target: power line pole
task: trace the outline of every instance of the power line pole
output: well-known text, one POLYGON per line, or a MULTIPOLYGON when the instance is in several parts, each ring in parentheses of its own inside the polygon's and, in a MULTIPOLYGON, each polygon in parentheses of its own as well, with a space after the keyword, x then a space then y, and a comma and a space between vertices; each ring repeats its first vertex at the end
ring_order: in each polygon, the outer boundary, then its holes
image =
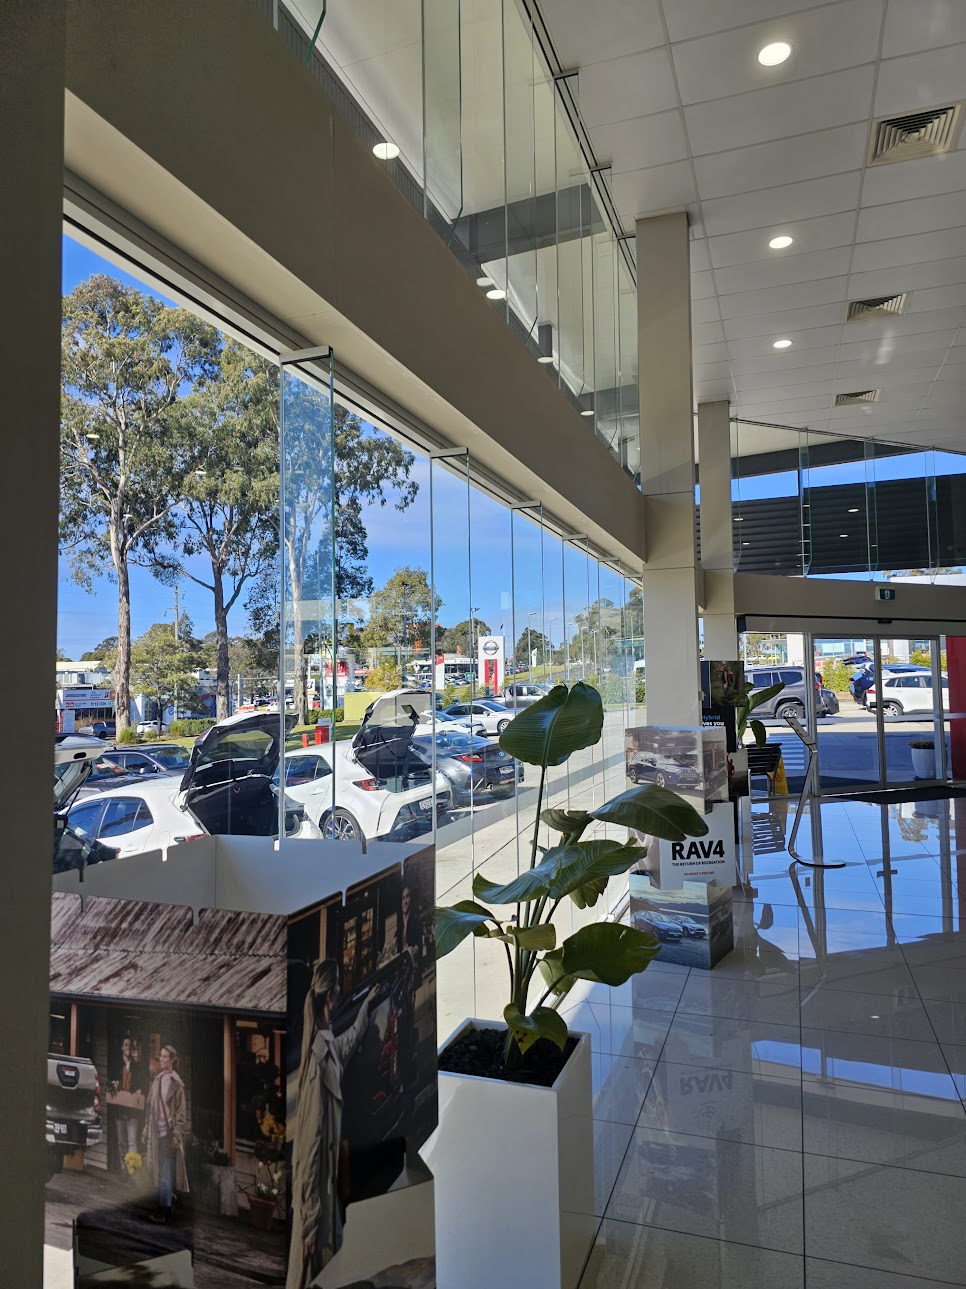
MULTIPOLYGON (((179 587, 175 583, 174 590, 174 638, 176 646, 180 641, 179 626, 179 587)), ((177 679, 174 688, 174 720, 179 719, 178 689, 177 679)), ((159 713, 159 734, 160 736, 163 717, 163 713, 159 713)), ((175 652, 177 660, 177 648, 175 652)))

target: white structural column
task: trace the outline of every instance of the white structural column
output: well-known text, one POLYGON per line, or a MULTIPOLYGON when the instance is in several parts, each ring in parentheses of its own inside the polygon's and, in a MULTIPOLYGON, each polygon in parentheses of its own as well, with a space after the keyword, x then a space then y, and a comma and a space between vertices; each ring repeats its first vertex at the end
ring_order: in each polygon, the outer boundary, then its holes
POLYGON ((39 6, 35 0, 5 0, 0 25, 0 170, 6 198, 0 204, 0 273, 7 305, 0 313, 0 378, 5 397, 7 467, 0 481, 0 540, 4 554, 0 584, 5 609, 20 629, 5 633, 2 674, 16 678, 5 698, 5 716, 18 732, 17 764, 31 770, 8 775, 4 833, 3 931, 0 935, 0 1026, 5 1048, 0 1064, 0 1104, 7 1127, 0 1181, 0 1285, 32 1289, 42 1285, 45 1155, 46 1056, 49 1026, 49 933, 53 829, 51 779, 53 746, 49 704, 56 639, 57 550, 60 394, 61 250, 63 184, 64 58, 65 6, 61 0, 39 6))
POLYGON ((650 724, 689 726, 700 724, 700 688, 698 606, 703 597, 696 550, 694 484, 695 467, 691 375, 691 323, 689 234, 686 214, 681 212, 639 220, 636 225, 641 464, 642 489, 646 498, 646 562, 643 577, 647 717, 650 724))
POLYGON ((709 659, 729 660, 738 658, 738 643, 734 607, 733 527, 731 495, 731 457, 730 404, 725 400, 698 405, 698 451, 700 494, 701 563, 704 574, 705 596, 703 618, 704 654, 709 659))

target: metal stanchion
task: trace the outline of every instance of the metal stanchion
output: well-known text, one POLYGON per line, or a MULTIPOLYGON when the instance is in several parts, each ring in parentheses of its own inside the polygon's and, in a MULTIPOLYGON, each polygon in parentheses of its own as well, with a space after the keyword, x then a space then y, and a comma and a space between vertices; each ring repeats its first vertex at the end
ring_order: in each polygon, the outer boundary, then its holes
POLYGON ((818 794, 810 793, 813 763, 817 750, 817 740, 794 716, 786 715, 783 718, 805 747, 808 755, 802 789, 796 809, 795 818, 788 843, 788 852, 796 863, 813 868, 823 869, 832 868, 845 868, 845 861, 827 862, 805 860, 799 856, 795 849, 795 843, 806 798, 818 799, 818 794))

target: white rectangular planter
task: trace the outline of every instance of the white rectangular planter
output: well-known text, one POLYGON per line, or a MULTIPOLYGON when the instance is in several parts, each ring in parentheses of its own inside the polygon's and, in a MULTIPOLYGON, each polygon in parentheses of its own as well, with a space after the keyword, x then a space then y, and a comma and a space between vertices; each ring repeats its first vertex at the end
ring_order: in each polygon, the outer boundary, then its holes
MULTIPOLYGON (((439 1072, 439 1126, 421 1152, 435 1179, 437 1289, 551 1289, 576 1289, 595 1232, 591 1054, 588 1034, 571 1034, 579 1041, 555 1084, 549 1088, 444 1072, 439 1072)), ((443 1048, 469 1029, 505 1029, 503 1022, 469 1020, 460 1025, 443 1048)))

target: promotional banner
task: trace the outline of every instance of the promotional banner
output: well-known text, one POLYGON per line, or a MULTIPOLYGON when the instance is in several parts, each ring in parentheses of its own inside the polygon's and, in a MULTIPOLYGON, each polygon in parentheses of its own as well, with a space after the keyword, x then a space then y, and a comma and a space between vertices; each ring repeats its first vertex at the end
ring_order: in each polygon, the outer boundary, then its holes
POLYGON ((482 690, 489 695, 496 695, 503 689, 505 674, 505 641, 503 636, 480 636, 478 643, 478 681, 482 690))
POLYGON ((736 721, 736 706, 744 692, 744 665, 738 661, 727 661, 701 660, 702 722, 705 726, 722 727, 726 734, 728 753, 734 752, 737 748, 736 721))

